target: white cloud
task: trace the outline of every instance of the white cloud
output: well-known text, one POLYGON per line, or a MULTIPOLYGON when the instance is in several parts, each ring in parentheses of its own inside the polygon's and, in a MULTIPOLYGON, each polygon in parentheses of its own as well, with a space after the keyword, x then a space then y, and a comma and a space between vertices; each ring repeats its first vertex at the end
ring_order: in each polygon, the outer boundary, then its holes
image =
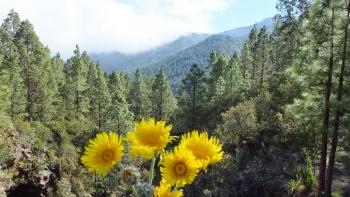
POLYGON ((227 8, 233 0, 0 0, 0 18, 4 19, 11 8, 20 14, 21 19, 28 19, 32 22, 37 33, 46 46, 47 44, 53 53, 59 52, 65 57, 70 56, 74 48, 75 44, 79 44, 82 49, 91 52, 96 52, 121 51, 127 53, 132 53, 137 52, 151 48, 172 40, 181 35, 188 32, 212 32, 211 25, 211 21, 215 13, 223 10, 227 8))

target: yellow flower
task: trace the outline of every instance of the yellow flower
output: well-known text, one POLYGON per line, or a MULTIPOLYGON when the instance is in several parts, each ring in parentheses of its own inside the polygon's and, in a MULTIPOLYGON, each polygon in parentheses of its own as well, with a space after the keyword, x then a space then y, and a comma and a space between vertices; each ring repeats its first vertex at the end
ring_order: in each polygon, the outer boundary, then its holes
POLYGON ((198 131, 195 130, 190 133, 187 133, 182 136, 181 139, 179 146, 183 148, 185 148, 189 150, 193 153, 197 160, 199 160, 201 164, 201 168, 205 170, 206 171, 207 170, 207 166, 210 164, 216 163, 222 160, 223 156, 222 145, 218 140, 216 137, 208 137, 208 133, 207 132, 203 132, 199 134, 198 131))
POLYGON ((131 154, 135 156, 141 156, 147 159, 152 159, 166 147, 166 146, 174 137, 170 136, 170 131, 173 127, 170 125, 166 126, 164 121, 159 121, 157 122, 152 118, 147 121, 146 122, 143 118, 140 122, 136 123, 134 130, 128 133, 127 136, 128 141, 130 141, 131 145, 131 154))
POLYGON ((178 186, 183 186, 187 184, 191 184, 194 180, 200 170, 200 166, 198 162, 192 152, 187 149, 179 148, 180 147, 175 147, 173 152, 168 152, 164 153, 161 157, 160 166, 160 171, 164 182, 172 185, 175 184, 178 186))
POLYGON ((156 187, 154 191, 154 197, 181 197, 183 196, 183 192, 182 190, 178 190, 174 189, 172 192, 171 187, 171 185, 169 184, 162 183, 161 185, 156 187))
POLYGON ((123 145, 122 140, 116 133, 100 133, 95 136, 97 137, 89 141, 89 143, 85 149, 84 155, 81 158, 81 162, 87 167, 89 172, 94 172, 95 170, 97 174, 107 175, 110 169, 120 161, 124 149, 123 145))

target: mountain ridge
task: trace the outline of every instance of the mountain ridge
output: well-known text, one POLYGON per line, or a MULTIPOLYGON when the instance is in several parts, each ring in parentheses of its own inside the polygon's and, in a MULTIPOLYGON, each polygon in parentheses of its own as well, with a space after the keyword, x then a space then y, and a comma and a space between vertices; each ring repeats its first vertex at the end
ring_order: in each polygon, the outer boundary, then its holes
POLYGON ((102 53, 91 53, 90 56, 95 62, 99 61, 99 62, 105 70, 107 72, 111 72, 115 69, 125 72, 131 72, 146 65, 160 61, 161 59, 175 54, 178 52, 196 44, 210 36, 210 34, 200 33, 189 33, 191 34, 181 36, 177 39, 150 50, 134 54, 125 54, 120 52, 102 53))
MULTIPOLYGON (((235 38, 235 41, 229 41, 230 44, 240 44, 240 46, 235 46, 229 47, 226 45, 224 46, 236 50, 241 48, 244 40, 248 37, 250 31, 254 25, 247 26, 236 28, 215 34, 210 34, 192 33, 181 36, 175 40, 150 50, 134 54, 124 54, 119 52, 103 53, 94 53, 90 54, 91 58, 96 62, 98 61, 102 66, 106 72, 111 72, 114 70, 118 70, 123 72, 132 73, 138 68, 147 72, 147 73, 160 65, 164 65, 165 62, 176 59, 177 54, 181 60, 184 55, 183 51, 192 52, 187 56, 194 56, 198 64, 202 64, 203 60, 207 60, 207 57, 202 57, 209 55, 206 49, 204 54, 198 54, 194 51, 188 49, 197 45, 219 51, 224 51, 224 53, 228 53, 227 49, 222 49, 215 42, 215 47, 210 47, 210 40, 221 36, 221 41, 229 39, 225 36, 235 38), (198 55, 203 59, 197 59, 198 55), (203 42, 208 39, 210 39, 207 42, 203 42), (238 39, 242 39, 238 43, 238 39), (206 45, 202 43, 208 43, 206 45)), ((272 17, 266 18, 256 24, 259 29, 265 25, 270 33, 273 29, 273 19, 272 17)), ((235 51, 230 51, 230 56, 235 51)), ((163 66, 167 68, 170 66, 163 66)), ((198 46, 197 49, 201 49, 198 46)))
POLYGON ((172 86, 172 87, 176 87, 180 84, 182 79, 186 72, 192 64, 197 64, 200 68, 204 68, 207 62, 209 55, 212 51, 216 51, 224 54, 227 56, 231 56, 235 51, 239 52, 243 45, 244 39, 240 37, 235 37, 224 35, 214 34, 203 41, 180 52, 174 55, 164 59, 158 63, 147 66, 140 69, 144 74, 152 75, 156 73, 161 69, 166 73, 172 86))
MULTIPOLYGON (((226 35, 234 37, 243 37, 248 36, 252 28, 253 28, 254 24, 248 26, 240 27, 225 31, 218 34, 226 35)), ((261 27, 266 26, 268 31, 271 32, 273 31, 273 17, 268 17, 270 18, 266 18, 257 23, 255 23, 258 29, 263 28, 261 27)))

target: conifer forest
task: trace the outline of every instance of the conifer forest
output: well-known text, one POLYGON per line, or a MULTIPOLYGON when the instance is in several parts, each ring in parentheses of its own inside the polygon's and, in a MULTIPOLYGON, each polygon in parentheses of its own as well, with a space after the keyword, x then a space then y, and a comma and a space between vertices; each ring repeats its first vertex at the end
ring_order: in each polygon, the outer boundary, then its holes
POLYGON ((9 10, 5 18, 1 18, 0 35, 0 197, 177 197, 350 197, 350 0, 278 0, 276 6, 277 13, 268 25, 253 24, 246 35, 234 37, 222 34, 212 35, 191 35, 197 39, 182 40, 177 51, 162 50, 162 55, 156 56, 160 50, 147 54, 143 58, 130 56, 122 66, 129 69, 106 69, 106 64, 91 53, 76 45, 68 58, 52 53, 36 32, 36 27, 14 9, 9 10))

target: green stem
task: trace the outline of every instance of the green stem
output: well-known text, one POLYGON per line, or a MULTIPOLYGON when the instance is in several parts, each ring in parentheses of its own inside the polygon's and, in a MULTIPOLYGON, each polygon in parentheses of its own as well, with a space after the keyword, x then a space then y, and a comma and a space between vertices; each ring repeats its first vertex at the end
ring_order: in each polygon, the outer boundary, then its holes
POLYGON ((172 192, 173 192, 178 189, 177 185, 176 184, 172 190, 172 192))
POLYGON ((154 170, 156 159, 156 158, 155 156, 152 160, 152 163, 150 169, 149 184, 152 185, 154 174, 154 170))
POLYGON ((135 197, 139 197, 138 193, 135 187, 135 185, 132 185, 132 189, 135 196, 135 197))

